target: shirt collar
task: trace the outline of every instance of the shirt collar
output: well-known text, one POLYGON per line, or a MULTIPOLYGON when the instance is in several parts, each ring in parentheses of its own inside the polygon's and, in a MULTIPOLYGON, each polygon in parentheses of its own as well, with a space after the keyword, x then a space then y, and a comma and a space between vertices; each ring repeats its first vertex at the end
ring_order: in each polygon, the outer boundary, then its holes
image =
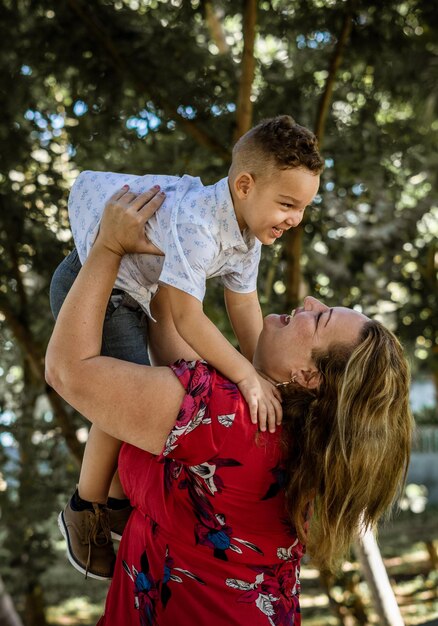
POLYGON ((228 249, 233 247, 240 248, 245 251, 249 250, 254 246, 255 240, 254 235, 247 230, 241 233, 237 220, 229 185, 228 177, 226 177, 211 186, 215 194, 217 211, 217 220, 219 224, 220 232, 220 238, 223 249, 228 249))

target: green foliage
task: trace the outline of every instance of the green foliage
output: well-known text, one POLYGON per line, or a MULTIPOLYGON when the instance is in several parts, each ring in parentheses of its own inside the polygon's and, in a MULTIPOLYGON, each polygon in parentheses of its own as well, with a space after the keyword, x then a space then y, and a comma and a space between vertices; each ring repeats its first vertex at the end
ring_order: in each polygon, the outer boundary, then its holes
MULTIPOLYGON (((234 128, 242 45, 241 4, 225 0, 213 2, 226 43, 222 53, 206 17, 205 2, 173 0, 68 0, 0 0, 0 86, 2 105, 0 136, 0 418, 3 449, 0 454, 0 501, 2 517, 0 573, 20 603, 54 558, 53 529, 59 495, 70 490, 77 469, 65 443, 66 427, 45 401, 42 359, 52 324, 48 296, 51 274, 72 245, 66 208, 69 187, 81 169, 200 175, 206 184, 226 175, 234 128)), ((437 310, 436 244, 438 232, 437 184, 437 98, 436 85, 438 12, 428 0, 351 1, 331 0, 267 0, 259 1, 254 92, 254 121, 280 113, 291 113, 300 123, 315 128, 319 104, 327 85, 331 61, 348 9, 352 15, 352 29, 335 81, 322 147, 327 163, 319 196, 307 213, 302 264, 306 292, 319 294, 328 303, 360 307, 394 327, 412 352, 414 367, 438 371, 433 312, 437 310)), ((265 311, 283 309, 286 263, 283 244, 264 249, 259 289, 265 311)), ((218 283, 209 287, 205 308, 219 328, 231 338, 218 283)), ((81 418, 65 408, 72 433, 83 424, 81 418)))
POLYGON ((428 406, 415 413, 415 420, 418 425, 434 426, 438 426, 438 408, 436 407, 428 406))

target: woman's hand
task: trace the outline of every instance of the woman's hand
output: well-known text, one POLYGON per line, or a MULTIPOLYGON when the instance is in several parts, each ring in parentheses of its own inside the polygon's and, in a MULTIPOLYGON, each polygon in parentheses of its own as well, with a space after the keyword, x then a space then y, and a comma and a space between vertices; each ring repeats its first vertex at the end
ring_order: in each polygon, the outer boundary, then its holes
POLYGON ((101 222, 96 242, 121 257, 128 253, 151 253, 151 245, 145 234, 144 228, 146 223, 161 205, 165 198, 165 193, 160 191, 158 185, 143 193, 138 195, 129 191, 129 186, 125 185, 122 189, 116 192, 106 203, 101 222))

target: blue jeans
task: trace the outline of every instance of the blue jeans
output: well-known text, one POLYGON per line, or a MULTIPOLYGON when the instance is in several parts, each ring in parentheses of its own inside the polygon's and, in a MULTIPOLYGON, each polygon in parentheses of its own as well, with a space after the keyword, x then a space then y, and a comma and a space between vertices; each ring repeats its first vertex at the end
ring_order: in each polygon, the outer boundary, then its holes
MULTIPOLYGON (((102 355, 109 356, 139 364, 150 365, 147 347, 147 318, 140 306, 130 295, 119 289, 113 289, 106 311, 103 329, 102 346, 102 355)), ((55 271, 50 286, 50 304, 55 320, 58 315, 65 298, 81 268, 81 264, 75 248, 71 253, 62 261, 55 271)))

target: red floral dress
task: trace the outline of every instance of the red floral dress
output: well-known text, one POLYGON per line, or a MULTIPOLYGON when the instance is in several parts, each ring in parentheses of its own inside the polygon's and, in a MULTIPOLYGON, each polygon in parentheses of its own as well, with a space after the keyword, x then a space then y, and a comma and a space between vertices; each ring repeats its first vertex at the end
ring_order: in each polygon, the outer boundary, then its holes
POLYGON ((281 462, 280 429, 274 434, 257 435, 257 427, 251 423, 248 408, 236 386, 203 362, 180 362, 171 367, 187 391, 176 423, 160 456, 153 455, 127 444, 122 447, 119 460, 120 476, 126 492, 135 508, 125 529, 118 553, 114 577, 108 593, 104 615, 99 622, 99 626, 283 626, 301 625, 299 602, 299 568, 304 549, 286 518, 283 493, 284 473, 281 462))

